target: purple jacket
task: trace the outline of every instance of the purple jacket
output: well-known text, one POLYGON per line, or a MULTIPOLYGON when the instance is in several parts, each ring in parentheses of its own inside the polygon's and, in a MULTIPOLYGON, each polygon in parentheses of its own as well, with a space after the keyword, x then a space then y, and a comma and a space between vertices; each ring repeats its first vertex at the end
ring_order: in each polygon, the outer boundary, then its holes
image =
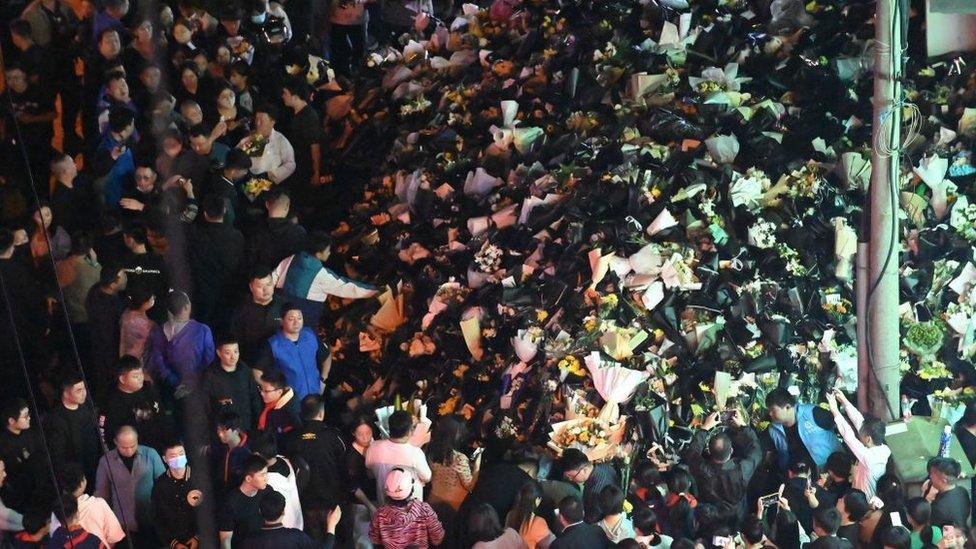
POLYGON ((202 372, 215 358, 215 349, 211 329, 206 325, 191 319, 171 341, 167 340, 162 326, 155 326, 150 334, 151 352, 150 361, 154 374, 173 387, 183 383, 195 386, 202 372))

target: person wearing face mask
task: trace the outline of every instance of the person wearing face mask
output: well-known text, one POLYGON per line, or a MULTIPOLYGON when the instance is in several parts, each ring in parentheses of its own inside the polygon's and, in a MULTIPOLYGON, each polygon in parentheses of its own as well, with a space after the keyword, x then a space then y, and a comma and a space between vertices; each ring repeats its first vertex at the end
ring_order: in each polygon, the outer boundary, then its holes
POLYGON ((99 463, 96 478, 95 495, 110 502, 115 515, 123 521, 137 546, 144 540, 151 539, 153 527, 150 511, 150 502, 154 481, 166 471, 157 450, 139 444, 138 432, 132 426, 124 426, 119 429, 114 438, 116 448, 103 456, 99 463))
POLYGON ((248 20, 244 23, 244 27, 262 43, 267 46, 279 47, 289 42, 292 37, 292 26, 287 14, 280 4, 266 0, 255 0, 248 20))
POLYGON ((190 549, 198 546, 197 507, 204 503, 206 491, 200 476, 191 474, 183 442, 174 441, 165 445, 163 457, 167 468, 166 473, 156 479, 151 495, 153 523, 156 527, 156 535, 163 544, 174 549, 190 549))

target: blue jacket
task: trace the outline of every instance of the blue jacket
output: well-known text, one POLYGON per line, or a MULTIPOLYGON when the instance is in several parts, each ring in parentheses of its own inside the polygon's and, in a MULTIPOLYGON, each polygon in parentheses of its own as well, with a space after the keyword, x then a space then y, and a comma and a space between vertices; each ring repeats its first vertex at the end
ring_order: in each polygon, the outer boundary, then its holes
MULTIPOLYGON (((814 406, 810 404, 797 404, 796 409, 796 419, 801 440, 818 467, 823 468, 830 454, 841 449, 840 443, 834 432, 821 428, 815 421, 813 416, 814 406)), ((778 455, 778 465, 781 470, 786 470, 788 466, 789 455, 785 429, 781 424, 771 423, 768 431, 778 455)))
POLYGON ((298 341, 292 342, 280 331, 268 340, 276 368, 283 372, 289 385, 295 392, 295 400, 299 402, 309 394, 321 394, 321 386, 319 365, 316 359, 319 346, 319 342, 315 334, 311 329, 304 327, 300 333, 298 341))

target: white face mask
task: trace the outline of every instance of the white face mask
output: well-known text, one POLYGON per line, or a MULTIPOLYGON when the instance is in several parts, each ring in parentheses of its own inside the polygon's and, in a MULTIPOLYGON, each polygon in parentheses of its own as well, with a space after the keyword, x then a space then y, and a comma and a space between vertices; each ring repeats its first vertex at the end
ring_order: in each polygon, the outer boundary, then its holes
POLYGON ((265 22, 267 14, 268 13, 264 12, 263 13, 256 15, 252 15, 251 19, 253 23, 258 24, 262 24, 265 22))
POLYGON ((187 458, 184 454, 180 456, 177 456, 171 459, 167 460, 167 464, 170 469, 185 469, 187 464, 187 458))

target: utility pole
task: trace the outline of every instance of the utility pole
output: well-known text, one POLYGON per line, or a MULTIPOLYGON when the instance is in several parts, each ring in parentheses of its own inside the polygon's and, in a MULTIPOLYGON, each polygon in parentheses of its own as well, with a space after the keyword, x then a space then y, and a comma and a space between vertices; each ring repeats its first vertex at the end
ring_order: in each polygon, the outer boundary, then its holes
POLYGON ((872 172, 868 210, 870 231, 867 266, 868 278, 858 283, 859 303, 866 303, 866 310, 858 313, 859 333, 863 333, 866 345, 859 349, 859 355, 864 352, 866 360, 860 360, 859 380, 868 381, 867 391, 858 391, 868 399, 860 401, 860 408, 886 420, 896 419, 899 414, 900 394, 899 350, 900 340, 898 315, 899 299, 899 270, 898 191, 902 114, 902 86, 899 79, 902 75, 903 17, 900 11, 908 8, 899 0, 878 0, 875 21, 875 55, 874 78, 872 172))

